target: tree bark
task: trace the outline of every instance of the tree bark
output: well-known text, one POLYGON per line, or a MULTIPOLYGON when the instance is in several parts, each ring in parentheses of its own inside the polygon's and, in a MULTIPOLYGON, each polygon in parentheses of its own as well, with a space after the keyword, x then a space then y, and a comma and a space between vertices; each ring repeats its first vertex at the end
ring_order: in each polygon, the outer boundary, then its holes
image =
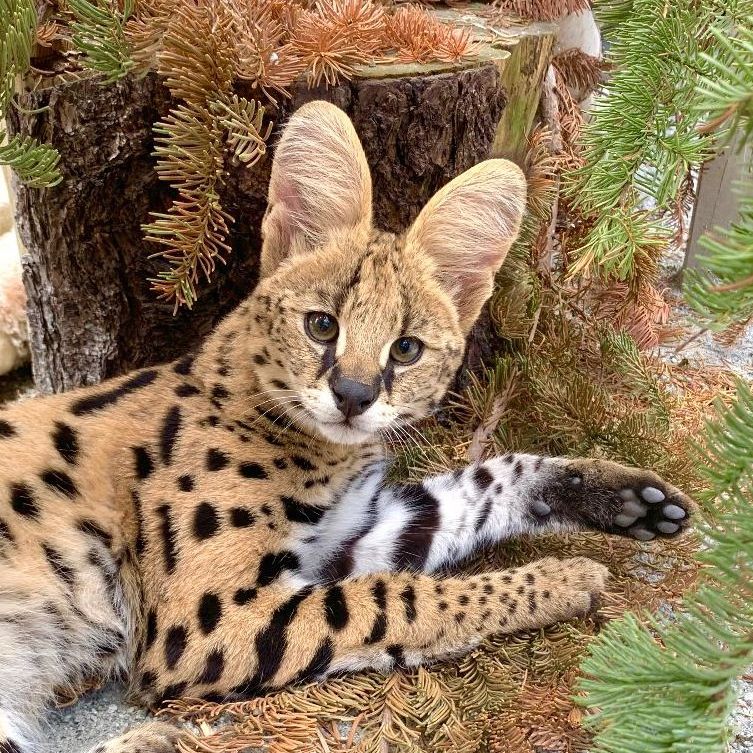
MULTIPOLYGON (((19 233, 25 247, 24 282, 27 290, 33 370, 38 389, 51 393, 98 381, 136 367, 171 359, 194 347, 255 285, 271 153, 251 169, 230 167, 222 204, 236 219, 229 240, 232 250, 209 283, 201 286, 199 299, 192 310, 181 309, 174 317, 171 303, 157 300, 147 281, 160 270, 160 260, 148 258, 155 249, 144 243, 141 225, 149 221, 150 211, 166 211, 174 193, 157 179, 154 169, 152 125, 171 107, 170 95, 153 73, 141 79, 129 77, 109 86, 85 79, 19 94, 20 107, 10 110, 10 132, 35 136, 60 150, 63 182, 53 189, 33 189, 17 184, 16 213, 19 233)), ((461 65, 381 66, 362 70, 357 78, 329 89, 311 89, 302 84, 274 115, 277 130, 302 103, 317 98, 329 99, 349 114, 363 143, 373 176, 375 224, 396 233, 405 229, 434 192, 458 174, 491 155, 506 102, 502 73, 508 52, 490 48, 478 61, 461 65)), ((469 354, 474 362, 489 350, 481 329, 469 354)))

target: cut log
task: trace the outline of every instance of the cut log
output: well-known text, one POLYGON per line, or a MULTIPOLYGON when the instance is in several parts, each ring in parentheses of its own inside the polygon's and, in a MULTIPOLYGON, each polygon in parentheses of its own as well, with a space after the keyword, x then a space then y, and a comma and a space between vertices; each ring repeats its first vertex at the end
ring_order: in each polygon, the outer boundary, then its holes
MULTIPOLYGON (((159 260, 148 258, 156 249, 145 244, 141 228, 152 211, 165 211, 174 194, 154 173, 152 125, 171 107, 170 95, 153 73, 141 79, 129 77, 109 86, 85 79, 31 87, 18 95, 20 107, 10 110, 10 132, 34 136, 60 150, 63 182, 53 189, 33 189, 17 184, 16 218, 26 253, 23 261, 35 381, 42 392, 55 392, 98 381, 136 367, 173 358, 190 349, 253 288, 257 278, 260 222, 264 212, 271 154, 252 168, 230 167, 222 204, 236 220, 229 239, 232 250, 209 284, 201 285, 198 303, 173 315, 172 304, 157 299, 147 283, 161 268, 159 260)), ((302 83, 274 117, 278 124, 305 102, 319 97, 333 102, 349 113, 364 145, 373 176, 375 221, 382 229, 402 231, 436 190, 472 165, 492 155, 510 107, 505 88, 505 64, 511 53, 502 46, 486 44, 478 58, 461 64, 385 65, 361 68, 353 80, 328 89, 309 89, 302 83)), ((539 52, 548 58, 552 33, 542 29, 539 52)), ((475 361, 487 350, 482 335, 470 353, 475 361)))

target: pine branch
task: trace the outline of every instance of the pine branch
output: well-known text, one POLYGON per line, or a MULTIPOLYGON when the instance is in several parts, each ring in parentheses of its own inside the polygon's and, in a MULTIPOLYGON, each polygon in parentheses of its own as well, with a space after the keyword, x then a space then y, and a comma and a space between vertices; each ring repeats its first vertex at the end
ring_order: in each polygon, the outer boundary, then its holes
MULTIPOLYGON (((574 273, 627 281, 639 275, 650 283, 655 273, 651 252, 640 254, 640 239, 646 239, 647 222, 642 205, 648 198, 658 212, 671 210, 675 197, 681 193, 688 171, 705 160, 713 148, 712 138, 700 127, 706 114, 700 105, 697 84, 700 76, 709 80, 719 75, 716 60, 721 52, 721 38, 735 36, 752 4, 748 1, 708 0, 704 3, 682 0, 667 5, 663 0, 617 0, 606 2, 600 11, 609 28, 613 42, 609 61, 615 72, 602 95, 595 99, 582 141, 585 165, 570 175, 568 193, 574 206, 584 215, 597 217, 597 222, 577 253, 574 273)), ((650 246, 655 247, 657 227, 651 233, 650 246)))
POLYGON ((652 617, 645 628, 632 614, 610 624, 591 646, 588 659, 581 665, 585 675, 579 687, 588 694, 586 702, 593 712, 587 723, 596 730, 596 752, 623 753, 639 749, 644 753, 724 753, 728 737, 728 719, 736 698, 734 681, 749 665, 753 657, 753 527, 750 469, 753 465, 753 395, 746 386, 740 385, 736 405, 721 414, 709 429, 707 478, 717 499, 725 498, 725 513, 715 523, 703 523, 701 533, 714 543, 700 558, 708 565, 702 587, 686 598, 681 611, 671 623, 652 617))
POLYGON ((73 34, 72 41, 75 48, 83 53, 82 62, 85 67, 103 74, 105 78, 105 83, 111 83, 126 75, 135 66, 125 37, 124 28, 134 9, 134 0, 124 0, 122 10, 115 0, 67 0, 68 5, 76 20, 70 24, 73 34))
POLYGON ((62 182, 62 176, 57 168, 60 156, 56 149, 39 143, 36 139, 15 135, 7 143, 3 143, 5 134, 0 130, 0 164, 9 165, 16 173, 21 181, 34 188, 43 188, 52 187, 62 182))
MULTIPOLYGON (((4 118, 9 107, 13 105, 16 77, 26 72, 30 64, 32 50, 36 39, 37 15, 33 0, 0 0, 0 119, 4 118)), ((6 133, 0 128, 0 163, 11 166, 21 180, 35 188, 50 187, 60 183, 62 177, 57 167, 60 157, 55 149, 40 144, 35 139, 18 135, 12 136, 6 144, 6 133)))

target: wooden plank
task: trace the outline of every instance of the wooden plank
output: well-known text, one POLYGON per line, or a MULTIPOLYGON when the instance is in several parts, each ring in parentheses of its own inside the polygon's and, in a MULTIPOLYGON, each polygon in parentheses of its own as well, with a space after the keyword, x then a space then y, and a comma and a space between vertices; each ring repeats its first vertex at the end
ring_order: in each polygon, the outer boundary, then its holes
POLYGON ((696 200, 683 268, 694 268, 699 266, 699 257, 704 256, 704 250, 699 241, 707 233, 717 227, 725 228, 738 219, 738 198, 735 191, 735 184, 743 178, 746 164, 750 164, 753 146, 747 146, 741 150, 739 141, 735 141, 714 158, 703 165, 699 177, 696 195, 696 200))

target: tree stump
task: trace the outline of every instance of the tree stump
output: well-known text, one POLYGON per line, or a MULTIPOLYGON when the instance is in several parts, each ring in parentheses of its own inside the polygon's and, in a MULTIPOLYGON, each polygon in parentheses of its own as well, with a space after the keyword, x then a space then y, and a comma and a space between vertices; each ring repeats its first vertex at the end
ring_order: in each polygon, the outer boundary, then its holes
MULTIPOLYGON (((201 285, 198 303, 173 315, 173 304, 157 300, 147 281, 160 270, 160 261, 148 257, 156 249, 144 243, 141 225, 149 220, 149 211, 165 211, 174 194, 154 173, 152 125, 171 107, 170 95, 153 73, 141 79, 129 77, 109 86, 88 79, 31 87, 17 95, 21 107, 10 110, 10 132, 34 136, 60 150, 63 182, 52 189, 33 189, 17 184, 16 219, 26 253, 23 262, 28 301, 32 362, 37 387, 44 392, 56 392, 95 382, 133 368, 173 358, 194 347, 255 285, 271 153, 252 168, 230 167, 222 204, 236 220, 228 239, 232 250, 209 284, 201 285)), ((319 97, 333 102, 349 114, 363 143, 374 181, 374 213, 377 226, 396 232, 405 229, 433 193, 452 178, 493 153, 509 104, 504 83, 505 66, 516 40, 500 47, 486 43, 477 59, 459 64, 396 65, 364 66, 353 80, 328 89, 310 89, 302 82, 273 115, 278 128, 302 103, 319 97)), ((526 54, 547 57, 554 35, 546 29, 537 35, 545 41, 526 54)), ((485 349, 480 336, 475 357, 485 349)), ((531 88, 538 92, 539 82, 530 79, 531 88)), ((238 91, 252 99, 254 92, 238 91)), ((532 71, 541 65, 531 60, 532 71)))

